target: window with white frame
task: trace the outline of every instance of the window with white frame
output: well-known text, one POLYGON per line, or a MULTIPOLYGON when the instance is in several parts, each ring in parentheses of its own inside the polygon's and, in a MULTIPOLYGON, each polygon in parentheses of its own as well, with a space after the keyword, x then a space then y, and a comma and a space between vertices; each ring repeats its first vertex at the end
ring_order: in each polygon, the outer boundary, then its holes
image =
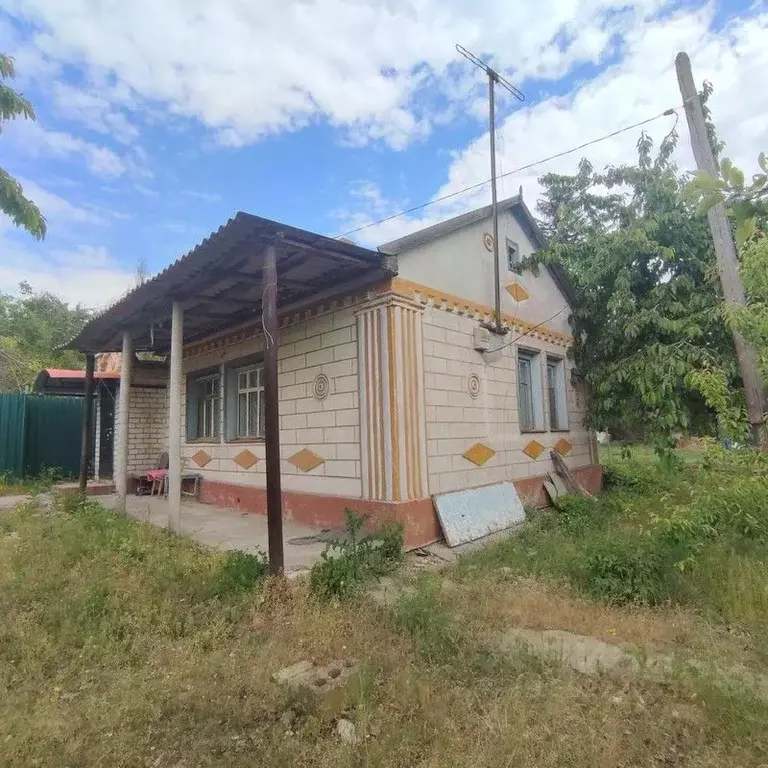
POLYGON ((197 413, 196 428, 193 433, 195 438, 214 439, 219 437, 219 420, 221 396, 221 380, 219 374, 214 374, 197 378, 195 384, 197 399, 197 413))
POLYGON ((531 431, 543 429, 543 408, 540 353, 533 351, 518 348, 517 365, 518 411, 519 427, 521 431, 531 431))
POLYGON ((254 365, 236 370, 237 382, 237 438, 262 438, 264 434, 264 379, 263 366, 254 365))
POLYGON ((566 393, 565 374, 565 364, 563 359, 548 356, 546 368, 547 372, 547 379, 546 383, 550 430, 566 430, 568 427, 566 393))

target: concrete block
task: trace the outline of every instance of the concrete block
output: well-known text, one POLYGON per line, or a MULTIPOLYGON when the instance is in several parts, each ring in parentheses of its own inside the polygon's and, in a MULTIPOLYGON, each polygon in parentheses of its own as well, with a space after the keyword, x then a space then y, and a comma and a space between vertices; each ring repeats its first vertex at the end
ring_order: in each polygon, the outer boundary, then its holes
POLYGON ((305 659, 276 672, 272 678, 278 683, 286 686, 299 696, 307 707, 313 714, 323 717, 333 717, 343 711, 360 689, 360 667, 357 662, 350 660, 333 660, 324 665, 319 665, 305 659))

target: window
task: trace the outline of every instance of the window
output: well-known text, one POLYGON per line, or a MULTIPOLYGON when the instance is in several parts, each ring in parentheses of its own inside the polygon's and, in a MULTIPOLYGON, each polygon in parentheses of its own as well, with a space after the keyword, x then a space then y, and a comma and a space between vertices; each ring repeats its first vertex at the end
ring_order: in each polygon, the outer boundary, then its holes
POLYGON ((518 407, 519 427, 521 431, 544 430, 541 371, 541 358, 539 353, 534 351, 519 349, 518 354, 517 373, 518 395, 518 407))
POLYGON ((506 241, 508 269, 513 272, 519 271, 519 266, 521 262, 521 256, 518 244, 508 239, 506 241))
POLYGON ((264 436, 264 397, 263 366, 251 366, 236 370, 237 380, 237 438, 244 438, 249 437, 260 438, 264 436))
POLYGON ((559 358, 547 357, 547 395, 549 414, 549 430, 563 430, 568 428, 566 395, 565 388, 565 368, 564 361, 559 358))
POLYGON ((196 427, 192 432, 194 438, 217 438, 219 434, 220 390, 220 376, 215 374, 196 379, 197 413, 196 427))

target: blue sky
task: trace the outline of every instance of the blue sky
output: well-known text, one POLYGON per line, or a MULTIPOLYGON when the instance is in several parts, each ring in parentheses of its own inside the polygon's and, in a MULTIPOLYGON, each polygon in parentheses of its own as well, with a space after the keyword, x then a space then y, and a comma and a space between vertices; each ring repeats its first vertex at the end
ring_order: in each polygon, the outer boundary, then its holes
MULTIPOLYGON (((140 259, 157 272, 241 209, 331 236, 488 177, 486 91, 482 78, 453 50, 456 41, 488 58, 527 94, 523 105, 499 93, 499 169, 508 170, 679 105, 674 69, 675 52, 689 50, 697 79, 714 82, 713 110, 730 155, 750 170, 765 141, 768 96, 762 82, 768 67, 768 14, 765 4, 733 0, 706 3, 657 0, 541 0, 537 2, 430 0, 262 2, 185 0, 119 2, 108 0, 0 0, 0 50, 15 56, 19 75, 16 85, 36 104, 38 122, 8 124, 0 137, 0 165, 19 178, 49 219, 49 235, 42 244, 0 220, 0 291, 14 291, 19 279, 89 305, 102 306, 128 289, 140 259)), ((372 246, 486 202, 485 189, 356 234, 357 241, 372 246)), ((521 187, 533 208, 541 172, 572 170, 580 156, 576 155, 505 179, 500 194, 513 194, 521 187)), ((633 160, 636 131, 592 147, 587 154, 598 165, 633 160)), ((692 165, 682 113, 680 167, 692 165)), ((648 127, 657 140, 668 131, 675 119, 663 118, 648 127)))

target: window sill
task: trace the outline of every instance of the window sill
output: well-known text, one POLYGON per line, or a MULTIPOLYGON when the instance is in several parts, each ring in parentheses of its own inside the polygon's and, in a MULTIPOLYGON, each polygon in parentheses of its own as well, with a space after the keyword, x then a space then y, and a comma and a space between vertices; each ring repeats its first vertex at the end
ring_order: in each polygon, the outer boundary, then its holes
POLYGON ((545 429, 539 429, 534 428, 530 429, 520 429, 521 434, 545 434, 549 431, 545 429))
POLYGON ((265 442, 265 438, 257 437, 243 437, 230 439, 224 441, 225 444, 262 444, 265 442))
POLYGON ((567 433, 571 431, 572 430, 568 427, 564 428, 551 429, 548 431, 555 433, 567 433))
POLYGON ((220 438, 193 438, 191 439, 187 439, 186 442, 188 444, 220 444, 220 438))

